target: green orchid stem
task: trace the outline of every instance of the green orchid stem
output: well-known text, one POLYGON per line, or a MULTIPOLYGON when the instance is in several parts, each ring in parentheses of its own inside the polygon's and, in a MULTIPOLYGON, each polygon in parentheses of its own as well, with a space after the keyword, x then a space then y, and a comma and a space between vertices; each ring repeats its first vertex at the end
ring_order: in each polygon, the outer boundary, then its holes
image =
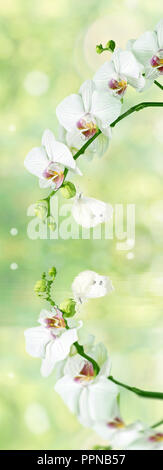
MULTIPOLYGON (((135 112, 137 112, 145 108, 152 107, 163 107, 163 102, 142 102, 132 107, 120 116, 110 124, 110 127, 113 128, 117 125, 116 124, 128 116, 135 112)), ((99 128, 95 135, 91 137, 76 153, 73 158, 76 160, 82 155, 93 141, 101 134, 101 130, 99 128)), ((49 203, 51 197, 53 197, 59 189, 59 188, 55 191, 53 190, 46 199, 49 203)), ((64 172, 64 181, 66 177, 68 172, 68 171, 67 167, 64 172)), ((155 81, 155 85, 156 84, 162 89, 163 89, 162 85, 158 84, 159 83, 155 81)))
POLYGON ((151 426, 151 428, 155 428, 163 424, 163 420, 160 421, 151 426))
POLYGON ((76 348, 77 351, 79 355, 80 355, 88 361, 92 363, 94 371, 96 374, 97 376, 100 370, 100 368, 95 360, 91 357, 86 354, 85 354, 83 346, 81 345, 76 341, 77 342, 73 343, 76 348))
MULTIPOLYGON (((132 387, 128 385, 118 381, 112 376, 110 376, 107 378, 116 384, 136 394, 139 396, 146 398, 155 399, 163 399, 163 393, 159 392, 155 392, 147 391, 142 390, 135 387, 132 387)), ((98 375, 100 371, 100 368, 96 361, 91 357, 89 355, 85 354, 83 346, 81 345, 76 341, 74 344, 79 355, 81 356, 88 361, 92 363, 96 375, 98 375)), ((153 425, 152 428, 154 428, 162 424, 163 424, 163 420, 153 425)))
MULTIPOLYGON (((79 355, 91 363, 92 363, 95 374, 98 375, 99 371, 100 373, 100 368, 96 361, 91 357, 84 352, 84 350, 83 346, 78 343, 78 341, 77 341, 73 343, 79 355)), ((66 327, 66 329, 70 329, 68 325, 67 319, 64 317, 66 317, 66 313, 65 313, 61 310, 65 321, 66 327)))
POLYGON ((113 128, 114 128, 117 123, 131 114, 135 112, 137 112, 145 108, 152 107, 163 107, 163 102, 142 102, 132 107, 127 111, 121 115, 112 123, 111 123, 110 127, 113 128))
MULTIPOLYGON (((113 376, 109 376, 107 380, 110 380, 116 384, 140 396, 147 398, 156 399, 163 399, 163 393, 159 392, 144 391, 135 387, 131 387, 126 384, 123 383, 116 380, 113 376)), ((100 368, 97 362, 90 356, 85 353, 83 345, 80 345, 77 341, 73 343, 79 355, 91 363, 93 366, 94 371, 97 376, 100 372, 100 368)), ((154 428, 162 424, 163 424, 163 420, 150 427, 154 428)), ((69 328, 66 318, 64 317, 65 322, 66 326, 66 329, 70 329, 69 328)), ((63 316, 66 315, 63 311, 63 316)))
POLYGON ((158 86, 162 91, 163 89, 163 85, 162 85, 156 80, 154 80, 155 85, 158 86))
POLYGON ((155 399, 163 399, 163 393, 159 392, 155 392, 142 390, 135 387, 132 387, 120 382, 116 380, 111 376, 110 376, 107 378, 116 384, 138 395, 139 396, 146 398, 155 399))

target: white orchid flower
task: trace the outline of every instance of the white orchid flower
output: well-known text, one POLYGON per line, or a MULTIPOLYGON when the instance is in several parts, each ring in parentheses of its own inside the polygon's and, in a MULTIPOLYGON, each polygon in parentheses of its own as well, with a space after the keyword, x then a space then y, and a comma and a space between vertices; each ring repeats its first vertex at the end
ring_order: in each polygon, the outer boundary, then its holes
POLYGON ((81 174, 77 167, 76 168, 76 163, 68 147, 64 144, 56 140, 54 134, 48 129, 44 131, 42 138, 42 146, 34 148, 28 153, 25 159, 24 164, 28 171, 35 175, 39 178, 40 186, 45 188, 50 187, 56 191, 62 184, 64 179, 64 169, 67 168, 72 171, 81 174))
POLYGON ((67 357, 70 351, 72 344, 78 339, 77 332, 77 328, 66 329, 66 324, 61 312, 57 307, 53 307, 51 311, 43 310, 42 309, 38 322, 42 325, 37 327, 27 329, 25 332, 26 348, 27 353, 34 357, 38 357, 42 359, 41 372, 42 376, 48 376, 52 371, 57 362, 61 361, 67 357))
POLYGON ((131 51, 122 51, 121 49, 117 48, 113 54, 111 60, 104 63, 99 69, 96 73, 94 77, 94 81, 96 86, 98 90, 110 91, 114 95, 120 98, 123 97, 127 89, 128 85, 130 85, 138 91, 140 91, 144 88, 145 84, 145 80, 142 75, 143 69, 142 65, 138 62, 131 51))
POLYGON ((149 429, 145 431, 139 439, 137 439, 127 446, 126 449, 133 450, 163 450, 163 433, 159 432, 155 432, 151 429, 149 429))
POLYGON ((57 116, 60 123, 67 131, 67 142, 70 147, 80 148, 85 142, 95 135, 99 128, 104 135, 99 136, 90 146, 93 152, 103 153, 106 149, 108 144, 108 139, 110 136, 110 124, 120 115, 121 107, 121 103, 112 96, 105 92, 100 92, 95 89, 95 83, 91 80, 86 80, 81 86, 78 94, 73 94, 67 97, 57 106, 56 111, 57 116))
POLYGON ((87 299, 91 298, 95 298, 102 297, 109 293, 111 293, 114 289, 111 280, 106 276, 99 275, 99 274, 95 272, 90 270, 86 270, 79 273, 72 283, 72 289, 74 297, 77 302, 82 303, 86 301, 87 299))
POLYGON ((100 223, 106 222, 110 220, 112 218, 113 214, 113 209, 111 205, 102 201, 98 200, 94 198, 85 197, 80 193, 76 195, 75 200, 72 207, 72 214, 74 218, 77 223, 78 224, 86 228, 94 227, 100 223))
POLYGON ((107 420, 111 420, 116 413, 118 408, 117 404, 118 388, 114 383, 107 379, 110 372, 110 360, 107 355, 107 351, 103 345, 100 344, 95 347, 93 352, 89 352, 89 355, 96 360, 101 368, 99 374, 95 375, 94 369, 92 363, 86 360, 77 354, 67 359, 64 371, 64 376, 55 384, 55 389, 72 412, 77 415, 79 420, 84 426, 93 427, 94 424, 100 420, 104 420, 107 415, 107 420))
POLYGON ((129 445, 134 441, 140 437, 145 428, 145 425, 139 421, 137 421, 131 424, 126 426, 122 419, 121 419, 120 415, 117 415, 112 421, 105 423, 100 420, 100 421, 96 423, 93 429, 99 434, 99 436, 108 441, 112 448, 117 449, 123 449, 128 448, 129 445))
MULTIPOLYGON (((67 132, 61 124, 59 124, 59 141, 63 142, 64 143, 69 147, 72 153, 73 157, 81 147, 85 144, 86 140, 86 137, 77 129, 74 130, 74 132, 67 132)), ((89 145, 86 149, 83 155, 83 156, 87 161, 91 161, 97 153, 98 157, 102 157, 105 152, 107 151, 109 144, 110 140, 112 136, 111 128, 109 127, 108 133, 109 137, 103 134, 104 133, 99 134, 98 138, 90 144, 89 145)))
POLYGON ((146 78, 148 78, 153 81, 159 76, 163 74, 163 18, 156 26, 154 31, 147 31, 141 35, 138 39, 129 41, 129 46, 132 50, 138 60, 144 65, 146 78))

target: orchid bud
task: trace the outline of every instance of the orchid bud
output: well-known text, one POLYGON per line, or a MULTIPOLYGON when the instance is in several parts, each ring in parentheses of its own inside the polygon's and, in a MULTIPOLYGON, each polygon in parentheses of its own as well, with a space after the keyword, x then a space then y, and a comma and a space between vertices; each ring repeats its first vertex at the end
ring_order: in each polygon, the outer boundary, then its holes
POLYGON ((106 45, 105 47, 111 52, 113 53, 114 51, 116 46, 115 41, 111 40, 109 40, 106 45))
POLYGON ((57 226, 57 225, 54 218, 51 216, 48 218, 48 224, 47 224, 49 228, 51 231, 55 231, 55 230, 57 226))
POLYGON ((68 199, 74 197, 76 194, 76 189, 74 184, 70 182, 67 182, 63 183, 63 184, 61 188, 61 192, 63 197, 68 199))
POLYGON ((47 218, 48 208, 48 204, 46 200, 42 200, 38 201, 35 205, 34 210, 36 217, 37 217, 42 220, 45 220, 46 216, 47 218))
POLYGON ((111 450, 112 448, 108 446, 95 445, 93 448, 93 450, 111 450))
POLYGON ((103 48, 102 44, 98 44, 100 45, 96 45, 96 51, 99 55, 100 54, 103 52, 103 48))
POLYGON ((76 311, 76 302, 72 299, 67 299, 61 303, 59 308, 62 310, 66 317, 71 317, 75 315, 76 311))
POLYGON ((46 284, 46 280, 44 279, 40 279, 42 280, 38 280, 35 285, 34 289, 35 293, 40 294, 38 293, 46 292, 46 286, 47 288, 46 284))
POLYGON ((49 269, 48 273, 50 277, 51 277, 55 278, 56 276, 57 271, 55 267, 51 267, 53 268, 49 269))

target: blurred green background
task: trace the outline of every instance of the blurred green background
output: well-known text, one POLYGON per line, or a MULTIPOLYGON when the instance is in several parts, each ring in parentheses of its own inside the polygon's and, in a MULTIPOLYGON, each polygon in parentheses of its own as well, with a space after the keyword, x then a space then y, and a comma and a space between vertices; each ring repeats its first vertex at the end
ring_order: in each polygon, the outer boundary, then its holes
MULTIPOLYGON (((1 356, 0 371, 0 448, 5 449, 88 449, 103 442, 95 433, 82 427, 53 390, 54 376, 43 380, 39 372, 40 361, 29 357, 25 352, 23 332, 25 328, 36 325, 39 312, 44 305, 33 293, 33 287, 42 272, 55 263, 59 273, 56 282, 56 299, 60 301, 71 294, 71 281, 82 270, 91 269, 110 276, 116 289, 111 296, 91 301, 83 306, 81 316, 88 331, 96 335, 97 341, 104 341, 112 358, 112 373, 115 378, 138 387, 151 390, 161 390, 163 385, 162 366, 163 308, 162 304, 163 288, 163 191, 162 187, 163 169, 162 147, 163 141, 162 127, 163 123, 162 110, 154 109, 143 110, 137 115, 133 115, 119 124, 115 129, 109 151, 101 160, 96 157, 91 163, 81 159, 80 165, 85 177, 76 179, 86 194, 109 202, 136 205, 136 243, 131 256, 128 252, 117 250, 117 239, 111 240, 30 240, 27 235, 27 208, 44 194, 40 189, 36 178, 26 172, 23 165, 24 157, 33 146, 39 145, 43 130, 49 127, 57 133, 56 106, 66 95, 77 91, 82 81, 92 76, 94 72, 107 58, 107 54, 97 55, 94 48, 97 43, 114 39, 117 45, 124 47, 129 38, 136 37, 145 30, 152 29, 162 15, 162 0, 153 2, 136 0, 90 0, 86 2, 79 0, 5 0, 0 6, 1 22, 0 35, 1 83, 0 92, 1 114, 1 168, 2 174, 0 190, 2 204, 1 225, 1 321, 0 344, 1 356), (9 232, 15 227, 19 232, 14 236, 9 232)), ((122 416, 128 423, 138 418, 152 424, 163 417, 163 406, 161 402, 139 398, 126 391, 122 391, 121 398, 122 416)), ((129 89, 124 106, 129 106, 144 100, 161 100, 161 91, 154 86, 142 96, 129 89)))

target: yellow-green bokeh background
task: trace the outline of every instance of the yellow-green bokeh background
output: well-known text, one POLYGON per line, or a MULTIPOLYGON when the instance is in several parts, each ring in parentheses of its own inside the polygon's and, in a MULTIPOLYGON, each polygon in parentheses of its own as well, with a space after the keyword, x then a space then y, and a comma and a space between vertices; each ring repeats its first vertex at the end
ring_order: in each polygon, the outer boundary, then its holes
MULTIPOLYGON (((92 269, 110 276, 115 286, 115 292, 108 297, 90 301, 83 308, 81 315, 88 331, 95 334, 98 341, 104 341, 112 358, 112 374, 121 381, 150 390, 161 390, 163 385, 162 368, 162 350, 163 242, 163 177, 162 134, 163 118, 161 110, 149 109, 132 116, 120 123, 115 129, 109 151, 101 160, 96 158, 90 163, 83 160, 80 165, 85 174, 80 181, 80 186, 86 194, 113 203, 136 203, 136 242, 133 260, 127 259, 126 252, 116 251, 116 241, 68 240, 30 240, 27 236, 28 219, 26 213, 28 206, 41 197, 42 193, 35 178, 26 172, 23 166, 24 155, 34 146, 39 145, 43 129, 48 127, 57 132, 56 105, 67 95, 77 91, 82 81, 92 76, 97 67, 106 59, 106 55, 98 56, 95 52, 95 45, 113 38, 119 46, 124 46, 129 38, 135 37, 145 30, 152 29, 162 15, 162 1, 158 0, 154 2, 135 0, 43 0, 5 0, 0 6, 1 21, 0 38, 0 50, 1 68, 0 74, 1 130, 1 168, 2 176, 0 188, 2 206, 1 223, 1 264, 2 268, 1 289, 1 322, 0 345, 1 354, 0 377, 0 448, 5 449, 84 449, 91 448, 102 441, 95 433, 82 427, 53 390, 54 377, 43 379, 39 372, 40 361, 30 358, 25 352, 23 332, 25 328, 35 325, 42 303, 33 295, 33 287, 41 272, 55 263, 59 272, 56 284, 56 298, 61 300, 70 293, 71 282, 77 273, 84 269, 92 269), (49 89, 40 96, 32 96, 23 85, 29 73, 38 70, 49 77, 49 89), (18 228, 18 235, 14 237, 9 233, 12 227, 18 228), (18 269, 14 271, 9 267, 12 262, 18 263, 18 269)), ((162 418, 163 407, 161 402, 139 398, 122 390, 121 401, 122 414, 127 423, 139 418, 150 424, 162 418)), ((127 95, 126 106, 131 105, 142 100, 161 100, 161 91, 154 86, 143 97, 130 90, 127 95)))

